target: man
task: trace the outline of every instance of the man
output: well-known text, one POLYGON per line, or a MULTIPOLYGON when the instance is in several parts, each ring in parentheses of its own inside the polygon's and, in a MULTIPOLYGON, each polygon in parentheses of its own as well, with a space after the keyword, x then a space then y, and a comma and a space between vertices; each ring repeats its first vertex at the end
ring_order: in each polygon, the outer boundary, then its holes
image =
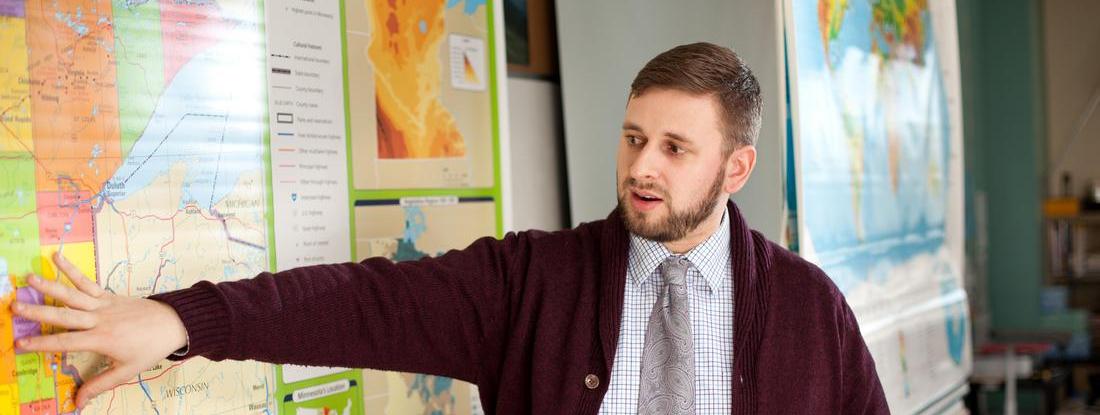
POLYGON ((750 230, 729 197, 743 187, 754 168, 762 105, 759 86, 748 67, 730 49, 699 42, 674 48, 654 58, 639 73, 632 84, 618 149, 618 208, 606 218, 565 231, 512 233, 499 240, 484 237, 463 250, 415 262, 393 263, 380 257, 353 263, 306 267, 224 284, 199 283, 191 288, 142 299, 113 296, 84 278, 63 258, 55 258, 61 271, 71 279, 76 289, 32 277, 31 286, 67 304, 67 308, 16 304, 17 315, 72 329, 67 333, 20 340, 18 347, 35 351, 92 351, 109 356, 114 366, 86 383, 77 394, 78 405, 165 358, 253 359, 277 363, 373 368, 450 376, 478 384, 486 413, 740 413, 887 413, 888 409, 875 369, 852 313, 839 292, 822 271, 750 230))

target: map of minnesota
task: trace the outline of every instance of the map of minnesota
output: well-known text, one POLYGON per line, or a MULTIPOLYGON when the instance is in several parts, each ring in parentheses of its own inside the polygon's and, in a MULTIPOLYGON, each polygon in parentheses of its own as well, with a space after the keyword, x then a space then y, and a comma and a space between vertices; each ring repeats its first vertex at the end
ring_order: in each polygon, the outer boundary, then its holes
MULTIPOLYGON (((439 256, 451 249, 461 249, 478 238, 495 232, 494 202, 491 198, 456 199, 452 202, 434 206, 418 205, 415 200, 403 206, 400 200, 359 201, 355 211, 358 256, 362 258, 380 256, 399 262, 439 256)), ((366 414, 470 415, 474 398, 470 397, 473 385, 444 377, 419 374, 363 370, 366 414)))
MULTIPOLYGON (((42 304, 57 304, 27 286, 23 277, 32 271, 48 279, 58 278, 47 257, 60 250, 86 275, 114 294, 140 296, 186 287, 202 280, 225 281, 250 277, 268 268, 264 171, 264 66, 258 4, 252 1, 190 2, 112 2, 108 0, 0 0, 0 177, 0 414, 75 414, 74 393, 79 384, 108 365, 100 356, 83 353, 26 353, 13 347, 16 339, 56 332, 60 329, 14 317, 9 308, 12 301, 42 304)), ((82 413, 272 413, 273 367, 255 362, 214 363, 200 358, 183 362, 164 362, 93 400, 82 413)))
POLYGON ((371 41, 368 49, 368 56, 375 70, 378 147, 378 157, 382 159, 394 159, 460 157, 466 155, 466 144, 453 116, 440 101, 443 67, 439 57, 439 49, 445 37, 444 13, 446 9, 443 1, 421 0, 402 1, 392 0, 369 0, 371 41))

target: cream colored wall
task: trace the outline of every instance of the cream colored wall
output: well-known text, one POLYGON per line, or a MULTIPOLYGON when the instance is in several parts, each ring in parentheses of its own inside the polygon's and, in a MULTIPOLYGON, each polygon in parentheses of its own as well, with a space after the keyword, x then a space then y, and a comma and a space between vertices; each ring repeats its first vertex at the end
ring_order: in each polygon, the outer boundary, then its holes
POLYGON ((551 231, 567 227, 564 210, 568 204, 562 199, 568 195, 563 191, 565 178, 563 167, 560 94, 558 85, 550 81, 515 77, 508 77, 511 152, 511 187, 513 206, 513 220, 511 228, 505 231, 535 229, 551 231))
POLYGON ((1042 4, 1044 38, 1043 42, 1044 56, 1047 146, 1046 153, 1049 192, 1061 191, 1061 176, 1063 171, 1068 171, 1073 177, 1074 194, 1079 195, 1083 186, 1090 180, 1100 181, 1100 107, 1096 110, 1085 126, 1082 136, 1068 148, 1067 143, 1073 134, 1082 112, 1086 110, 1090 100, 1100 87, 1100 0, 1044 0, 1042 4), (1059 168, 1059 158, 1064 152, 1065 156, 1059 168))

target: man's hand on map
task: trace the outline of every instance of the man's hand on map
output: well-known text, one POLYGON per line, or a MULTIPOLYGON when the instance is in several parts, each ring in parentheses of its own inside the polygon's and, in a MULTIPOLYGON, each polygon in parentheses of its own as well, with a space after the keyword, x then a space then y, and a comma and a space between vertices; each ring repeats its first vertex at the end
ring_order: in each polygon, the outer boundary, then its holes
POLYGON ((68 332, 20 339, 15 345, 24 351, 47 352, 71 352, 82 351, 98 353, 111 359, 111 367, 94 377, 86 380, 77 393, 76 405, 82 409, 90 399, 130 379, 186 345, 187 335, 181 320, 171 307, 152 300, 115 295, 106 291, 87 278, 72 264, 60 254, 55 254, 53 259, 58 268, 72 283, 73 287, 34 276, 28 277, 28 285, 65 305, 60 307, 13 302, 12 311, 20 317, 68 329, 68 332))

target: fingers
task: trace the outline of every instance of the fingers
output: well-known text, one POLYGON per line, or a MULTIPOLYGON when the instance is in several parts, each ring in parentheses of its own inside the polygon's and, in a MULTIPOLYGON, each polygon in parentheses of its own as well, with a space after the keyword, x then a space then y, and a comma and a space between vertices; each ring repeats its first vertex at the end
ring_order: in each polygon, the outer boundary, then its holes
POLYGON ((102 296, 105 292, 102 288, 89 279, 81 272, 58 251, 54 253, 53 258, 55 264, 58 268, 73 284, 80 291, 94 298, 102 296))
POLYGON ((90 329, 95 327, 95 317, 89 312, 67 308, 23 303, 16 302, 11 306, 16 315, 27 319, 69 329, 82 330, 90 329))
POLYGON ((130 379, 140 373, 140 369, 129 366, 117 366, 111 368, 92 378, 79 388, 76 397, 76 404, 79 409, 83 409, 88 401, 102 393, 109 390, 130 379))
POLYGON ((24 351, 41 352, 66 352, 87 351, 98 352, 95 347, 91 337, 85 332, 67 332, 51 335, 24 338, 17 341, 16 346, 24 351))
POLYGON ((30 286, 46 295, 61 301, 64 304, 70 307, 82 310, 95 310, 100 304, 97 300, 84 293, 55 281, 46 280, 33 275, 27 278, 27 281, 30 286))

